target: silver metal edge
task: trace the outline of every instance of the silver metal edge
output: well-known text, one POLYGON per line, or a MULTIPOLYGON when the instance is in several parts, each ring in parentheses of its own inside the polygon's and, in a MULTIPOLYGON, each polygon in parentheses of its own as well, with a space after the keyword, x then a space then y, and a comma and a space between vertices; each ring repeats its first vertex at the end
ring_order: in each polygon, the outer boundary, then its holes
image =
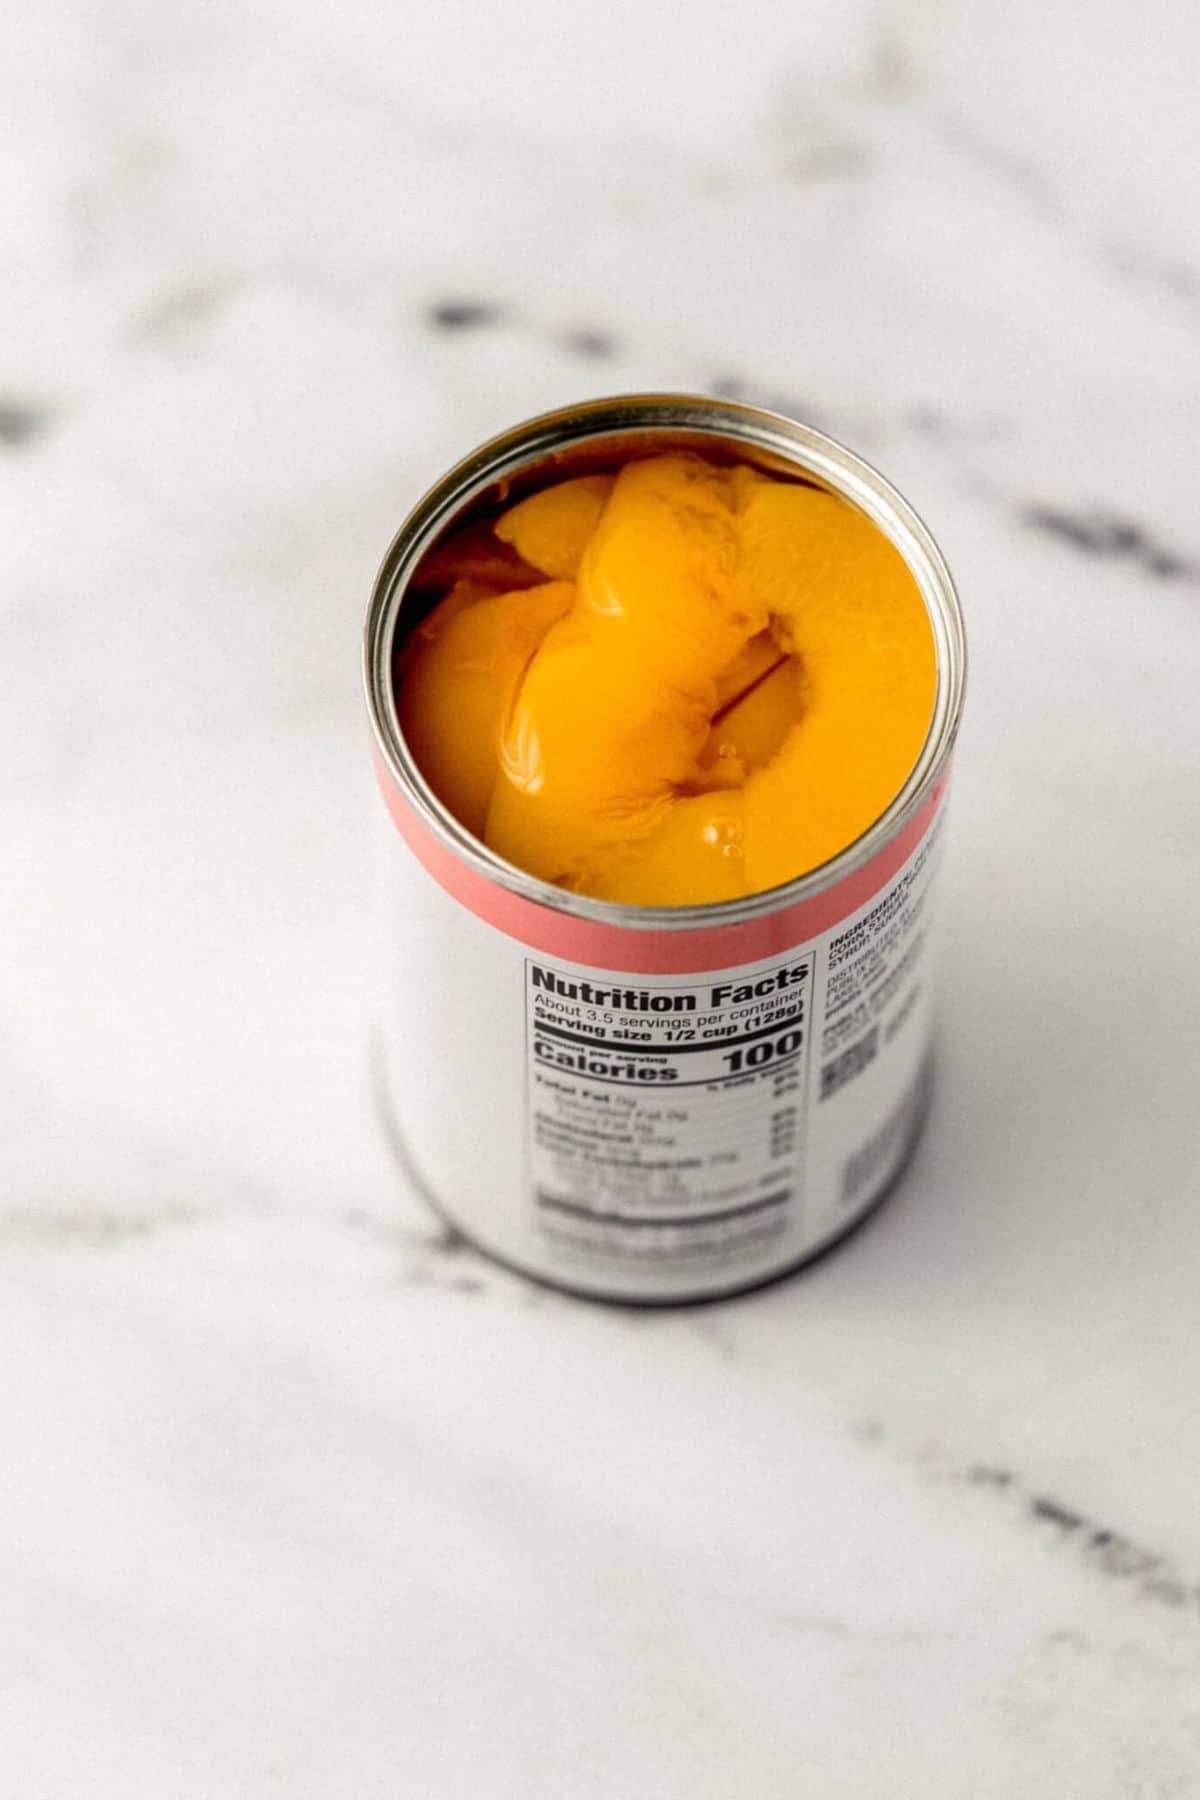
POLYGON ((599 399, 536 416, 485 442, 443 475, 412 508, 385 554, 372 589, 363 638, 363 679, 373 736, 388 769, 427 826, 477 871, 527 900, 570 916, 630 929, 679 930, 737 924, 784 908, 823 892, 868 862, 919 809, 950 757, 961 719, 967 662, 964 626, 955 584, 932 535, 912 507, 878 471, 846 447, 796 420, 747 405, 692 394, 632 394, 599 399), (914 768, 889 807, 859 838, 825 863, 790 882, 738 899, 684 907, 630 905, 578 895, 543 882, 499 858, 464 829, 427 786, 403 744, 394 704, 390 666, 397 621, 408 578, 434 539, 486 488, 588 438, 631 438, 671 430, 708 436, 728 447, 744 445, 771 452, 802 473, 811 474, 866 512, 907 561, 928 608, 935 636, 938 682, 930 730, 914 768))

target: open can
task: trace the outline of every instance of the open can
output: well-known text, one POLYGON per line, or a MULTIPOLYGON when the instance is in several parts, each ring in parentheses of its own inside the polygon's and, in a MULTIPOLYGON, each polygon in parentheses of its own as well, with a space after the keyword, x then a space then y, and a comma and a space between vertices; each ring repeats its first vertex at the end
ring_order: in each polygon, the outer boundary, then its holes
POLYGON ((410 1176, 443 1217, 485 1254, 545 1283, 588 1297, 650 1305, 722 1298, 786 1274, 830 1247, 873 1210, 900 1172, 922 1127, 930 1089, 936 876, 950 759, 965 691, 965 645, 959 604, 949 572, 930 534, 896 490, 857 456, 809 427, 745 405, 701 397, 650 394, 599 400, 540 416, 493 439, 459 463, 422 498, 395 536, 374 586, 365 628, 364 671, 377 777, 392 824, 386 892, 390 947, 381 986, 381 1090, 410 1176), (868 831, 827 863, 780 887, 712 905, 663 907, 621 905, 560 890, 504 862, 461 826, 424 782, 399 729, 393 679, 395 649, 422 614, 410 578, 430 549, 451 529, 540 485, 669 448, 734 459, 835 492, 867 515, 904 556, 928 608, 937 656, 936 704, 924 746, 904 785, 868 831))

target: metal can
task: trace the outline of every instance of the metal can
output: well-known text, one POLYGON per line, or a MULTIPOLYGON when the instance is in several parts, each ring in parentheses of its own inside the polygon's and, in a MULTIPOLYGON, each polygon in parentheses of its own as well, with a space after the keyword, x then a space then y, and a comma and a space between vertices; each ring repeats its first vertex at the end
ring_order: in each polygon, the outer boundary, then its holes
POLYGON ((950 760, 964 695, 965 647, 959 603, 946 565, 922 521, 884 479, 851 452, 806 426, 744 405, 693 396, 639 395, 594 401, 538 417, 490 441, 453 468, 416 506, 389 547, 373 591, 365 628, 364 671, 378 782, 394 827, 388 888, 392 951, 381 994, 382 1096, 410 1175, 443 1217, 488 1256, 541 1281, 583 1296, 646 1305, 708 1300, 743 1291, 794 1270, 837 1242, 877 1205, 902 1168, 923 1124, 931 1077, 933 897, 950 760), (862 510, 899 548, 922 591, 935 637, 938 673, 934 715, 921 755, 899 793, 864 835, 826 864, 773 891, 705 906, 645 908, 566 893, 505 863, 466 831, 428 789, 401 736, 393 691, 393 650, 417 614, 410 577, 433 543, 476 511, 536 485, 670 446, 749 462, 832 490, 862 510))

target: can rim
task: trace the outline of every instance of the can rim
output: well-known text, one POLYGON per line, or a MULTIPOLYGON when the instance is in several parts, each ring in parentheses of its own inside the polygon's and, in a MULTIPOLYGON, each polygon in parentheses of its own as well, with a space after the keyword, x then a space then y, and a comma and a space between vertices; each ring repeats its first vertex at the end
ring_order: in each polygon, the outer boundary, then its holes
POLYGON ((363 635, 363 681, 374 741, 389 772, 428 829, 477 872, 536 905, 602 924, 636 929, 679 930, 743 923, 816 896, 860 869, 913 817, 946 767, 960 725, 968 659, 961 607, 951 573, 931 533, 911 505, 871 464, 835 440, 796 420, 743 403, 690 394, 639 393, 597 399, 539 414, 491 438, 466 455, 429 488, 404 519, 385 554, 372 589, 363 635), (429 546, 485 489, 564 449, 595 439, 627 440, 671 430, 769 452, 857 505, 883 531, 904 558, 924 598, 935 637, 937 688, 929 731, 911 772, 887 808, 860 836, 830 859, 788 882, 735 899, 683 906, 627 904, 569 892, 509 864, 466 830, 428 786, 407 749, 399 726, 392 676, 392 655, 400 609, 410 577, 429 546))

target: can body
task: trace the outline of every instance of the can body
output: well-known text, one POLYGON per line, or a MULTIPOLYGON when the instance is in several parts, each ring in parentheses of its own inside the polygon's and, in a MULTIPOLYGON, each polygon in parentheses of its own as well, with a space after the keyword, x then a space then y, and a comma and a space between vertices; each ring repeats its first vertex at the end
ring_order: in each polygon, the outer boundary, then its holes
MULTIPOLYGON (((961 634, 955 605, 938 656, 960 664, 941 680, 941 734, 895 814, 822 872, 748 902, 687 909, 624 908, 545 889, 457 840, 376 720, 376 769, 393 826, 386 887, 394 934, 381 1000, 386 1097, 413 1173, 442 1213, 487 1254, 538 1278, 589 1296, 648 1304, 714 1298, 759 1284, 816 1256, 871 1210, 903 1164, 923 1121, 931 1068, 935 878, 943 834, 950 745, 962 696, 961 634)), ((373 613, 390 604, 392 640, 403 597, 394 545, 373 613)), ((368 623, 368 688, 380 710, 386 661, 368 623)))

